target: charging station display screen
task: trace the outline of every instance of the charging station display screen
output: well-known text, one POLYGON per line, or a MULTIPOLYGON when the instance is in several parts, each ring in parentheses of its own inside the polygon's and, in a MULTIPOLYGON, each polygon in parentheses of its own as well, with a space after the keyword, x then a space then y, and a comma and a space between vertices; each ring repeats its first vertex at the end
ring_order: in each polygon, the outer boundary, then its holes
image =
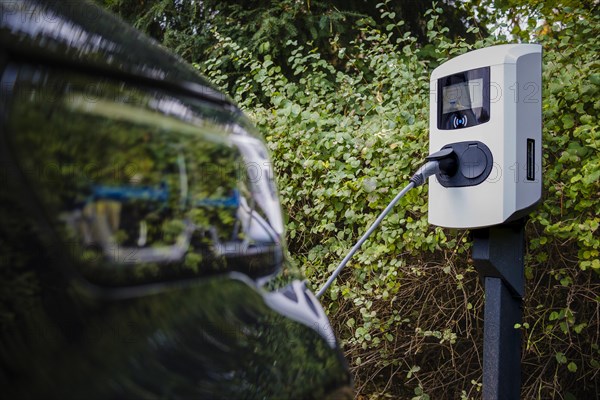
POLYGON ((438 81, 438 129, 459 129, 477 125, 489 121, 489 110, 490 106, 489 91, 489 67, 466 71, 441 78, 438 81))
POLYGON ((447 113, 475 108, 481 108, 483 103, 483 79, 480 78, 444 87, 443 88, 443 113, 447 113))

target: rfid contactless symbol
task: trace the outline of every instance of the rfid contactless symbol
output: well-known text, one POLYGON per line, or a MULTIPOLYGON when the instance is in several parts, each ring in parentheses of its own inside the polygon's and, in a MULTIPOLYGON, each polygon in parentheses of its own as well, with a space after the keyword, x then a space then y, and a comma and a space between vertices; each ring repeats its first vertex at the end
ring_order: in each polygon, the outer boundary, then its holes
POLYGON ((458 128, 467 126, 468 122, 468 119, 466 115, 456 114, 453 116, 453 120, 452 125, 455 129, 458 128))

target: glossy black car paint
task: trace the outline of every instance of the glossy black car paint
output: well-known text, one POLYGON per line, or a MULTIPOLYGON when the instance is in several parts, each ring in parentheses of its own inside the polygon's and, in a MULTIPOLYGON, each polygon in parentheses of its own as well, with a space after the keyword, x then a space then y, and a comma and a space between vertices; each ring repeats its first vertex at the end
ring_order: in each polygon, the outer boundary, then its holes
POLYGON ((95 82, 97 89, 121 87, 124 91, 112 94, 115 104, 126 104, 118 97, 130 89, 142 91, 149 98, 173 97, 185 103, 196 119, 163 111, 166 117, 193 124, 203 120, 212 123, 226 136, 232 126, 242 127, 247 136, 260 137, 234 104, 212 87, 187 64, 97 6, 83 1, 6 1, 1 3, 0 40, 0 68, 2 72, 0 155, 2 168, 0 199, 0 385, 7 398, 135 398, 270 399, 351 398, 349 372, 339 349, 330 345, 319 328, 297 322, 267 305, 267 294, 255 279, 265 279, 278 270, 260 265, 244 266, 244 254, 229 258, 223 270, 207 269, 202 262, 193 275, 184 273, 137 281, 130 274, 115 282, 88 273, 79 266, 52 221, 52 194, 63 189, 23 166, 63 159, 74 152, 64 148, 44 153, 38 150, 62 143, 61 131, 35 119, 44 117, 68 126, 70 120, 58 120, 64 110, 49 101, 68 92, 77 76, 95 82), (19 134, 32 127, 39 127, 39 136, 19 134), (60 89, 48 84, 59 75, 60 89), (39 160, 45 153, 54 158, 39 160))

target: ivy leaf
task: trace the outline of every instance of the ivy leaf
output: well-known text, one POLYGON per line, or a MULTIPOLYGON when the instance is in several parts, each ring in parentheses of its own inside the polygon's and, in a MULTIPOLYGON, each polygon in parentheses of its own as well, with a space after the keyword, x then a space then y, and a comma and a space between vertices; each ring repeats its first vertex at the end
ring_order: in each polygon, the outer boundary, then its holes
POLYGON ((561 120, 565 129, 569 129, 573 127, 574 125, 574 121, 573 117, 569 114, 565 114, 561 119, 561 120))

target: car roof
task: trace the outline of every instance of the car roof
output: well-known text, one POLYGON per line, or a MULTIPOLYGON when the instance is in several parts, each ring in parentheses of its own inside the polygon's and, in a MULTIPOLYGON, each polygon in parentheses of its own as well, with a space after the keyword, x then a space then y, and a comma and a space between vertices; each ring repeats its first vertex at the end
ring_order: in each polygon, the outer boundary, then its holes
POLYGON ((71 66, 82 70, 95 70, 105 75, 125 75, 132 79, 145 80, 173 87, 193 95, 226 105, 233 106, 233 102, 226 96, 221 93, 198 72, 180 57, 172 53, 157 42, 131 27, 126 23, 97 5, 86 0, 66 1, 32 0, 3 3, 0 18, 0 46, 13 57, 25 59, 29 61, 71 66))

